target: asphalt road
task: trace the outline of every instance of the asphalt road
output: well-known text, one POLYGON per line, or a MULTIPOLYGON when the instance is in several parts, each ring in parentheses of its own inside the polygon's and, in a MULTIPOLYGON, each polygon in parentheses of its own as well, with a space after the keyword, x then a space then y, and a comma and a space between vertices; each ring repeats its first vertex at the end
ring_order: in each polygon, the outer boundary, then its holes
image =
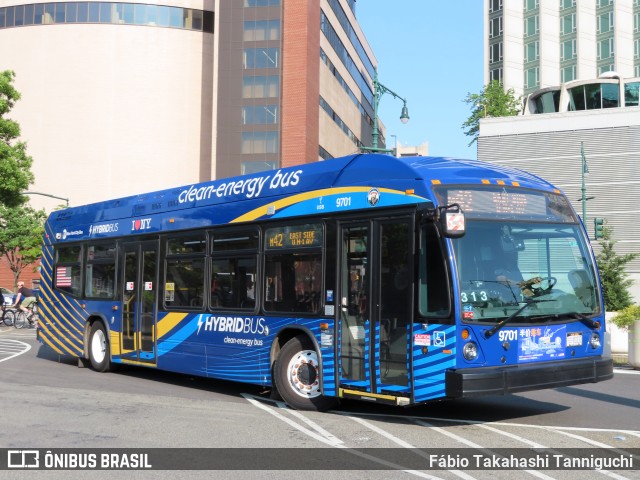
POLYGON ((136 452, 151 449, 154 463, 181 469, 172 471, 0 471, 0 478, 160 478, 168 474, 176 478, 359 478, 434 478, 495 479, 521 477, 572 479, 597 478, 640 479, 640 457, 632 458, 633 469, 561 469, 525 468, 516 472, 512 468, 470 469, 462 465, 444 466, 434 463, 428 452, 445 453, 446 461, 474 452, 486 458, 509 449, 564 453, 569 448, 589 454, 600 451, 619 452, 640 448, 640 372, 618 368, 614 379, 607 382, 509 396, 441 402, 410 408, 398 408, 344 401, 336 411, 322 413, 293 411, 282 404, 269 399, 269 393, 258 387, 129 367, 114 373, 100 374, 79 366, 71 358, 60 357, 35 341, 35 332, 0 326, 0 453, 5 456, 4 450, 39 449, 42 463, 45 450, 70 449, 103 452, 131 449, 136 452), (206 471, 216 455, 229 463, 231 470, 206 471), (325 470, 344 461, 344 455, 353 460, 348 470, 325 470))

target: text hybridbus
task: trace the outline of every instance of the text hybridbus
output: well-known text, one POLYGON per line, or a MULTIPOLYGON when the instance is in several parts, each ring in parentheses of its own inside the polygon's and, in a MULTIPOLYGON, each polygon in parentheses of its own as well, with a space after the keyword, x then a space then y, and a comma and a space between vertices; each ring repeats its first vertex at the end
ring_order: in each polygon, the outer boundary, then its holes
POLYGON ((436 399, 516 392, 606 380, 612 377, 612 360, 603 356, 605 324, 602 297, 594 257, 584 229, 565 195, 535 175, 474 161, 421 157, 398 159, 384 155, 367 154, 203 183, 56 211, 48 218, 43 253, 39 340, 57 352, 87 360, 99 372, 118 363, 274 387, 290 406, 302 409, 327 409, 340 398, 354 398, 399 405, 412 405, 436 399))

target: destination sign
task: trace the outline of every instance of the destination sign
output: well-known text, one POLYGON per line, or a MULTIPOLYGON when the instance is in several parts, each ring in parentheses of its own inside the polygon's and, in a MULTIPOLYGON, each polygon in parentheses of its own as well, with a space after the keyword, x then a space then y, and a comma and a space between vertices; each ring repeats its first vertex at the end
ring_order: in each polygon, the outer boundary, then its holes
POLYGON ((576 221, 574 214, 566 198, 561 195, 555 193, 514 188, 490 186, 492 187, 468 188, 455 188, 438 189, 438 195, 444 204, 458 204, 466 216, 477 217, 488 216, 493 217, 498 216, 521 217, 543 217, 549 220, 572 223, 576 221))
POLYGON ((321 246, 323 241, 323 232, 321 224, 304 224, 306 225, 285 226, 281 227, 267 228, 265 236, 265 249, 269 250, 289 248, 304 247, 321 246))

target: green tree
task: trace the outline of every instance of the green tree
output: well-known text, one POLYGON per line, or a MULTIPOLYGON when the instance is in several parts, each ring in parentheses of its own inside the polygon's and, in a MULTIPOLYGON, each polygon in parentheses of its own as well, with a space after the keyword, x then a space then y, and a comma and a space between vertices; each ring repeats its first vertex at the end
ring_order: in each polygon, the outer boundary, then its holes
POLYGON ((464 102, 470 105, 472 109, 470 117, 462 124, 465 135, 472 137, 469 146, 476 142, 479 135, 479 126, 481 118, 492 117, 497 117, 514 116, 519 114, 521 110, 521 103, 522 97, 516 97, 513 88, 505 91, 501 82, 494 80, 483 88, 480 93, 468 93, 464 102))
POLYGON ((0 198, 0 204, 13 207, 23 204, 26 198, 20 193, 25 191, 34 179, 31 169, 32 159, 26 154, 26 143, 17 140, 20 136, 20 127, 18 123, 6 117, 20 98, 20 93, 12 86, 16 74, 11 71, 1 71, 0 76, 0 198))
POLYGON ((637 253, 633 253, 622 255, 617 254, 614 249, 615 243, 612 228, 605 225, 603 232, 603 236, 600 242, 602 249, 596 258, 598 267, 600 273, 604 295, 605 307, 606 311, 618 311, 624 309, 632 304, 632 297, 628 290, 633 282, 628 276, 625 270, 625 266, 640 255, 637 253))
POLYGON ((44 210, 36 210, 28 206, 20 206, 14 207, 0 206, 0 254, 8 260, 9 266, 14 276, 14 289, 21 273, 27 267, 35 263, 41 256, 41 247, 44 231, 44 224, 46 217, 44 210))

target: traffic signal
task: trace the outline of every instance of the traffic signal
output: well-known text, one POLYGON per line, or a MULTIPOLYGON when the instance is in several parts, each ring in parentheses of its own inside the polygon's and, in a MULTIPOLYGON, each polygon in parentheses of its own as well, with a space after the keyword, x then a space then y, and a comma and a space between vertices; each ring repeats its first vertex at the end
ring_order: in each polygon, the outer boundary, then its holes
POLYGON ((604 219, 601 217, 595 217, 594 220, 594 237, 597 241, 598 240, 604 237, 604 219))

